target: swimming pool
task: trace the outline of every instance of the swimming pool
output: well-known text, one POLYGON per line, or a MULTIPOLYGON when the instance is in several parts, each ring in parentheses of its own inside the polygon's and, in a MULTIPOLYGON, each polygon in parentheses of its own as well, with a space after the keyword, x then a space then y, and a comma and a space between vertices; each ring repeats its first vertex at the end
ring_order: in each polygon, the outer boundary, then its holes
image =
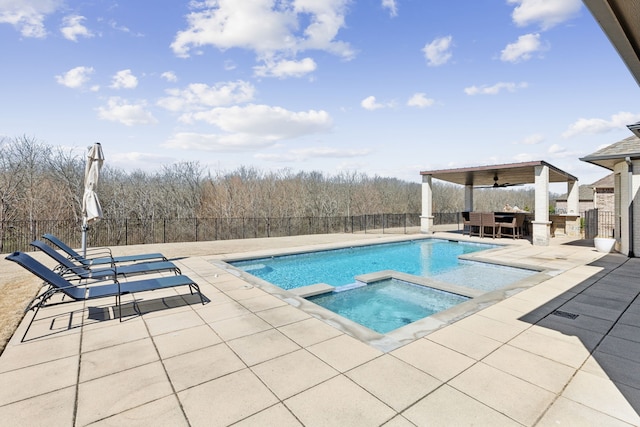
POLYGON ((233 266, 286 290, 322 283, 335 287, 351 285, 356 281, 356 276, 386 270, 391 270, 487 291, 500 288, 534 274, 534 271, 492 265, 478 262, 460 260, 459 256, 498 247, 494 245, 452 241, 440 239, 423 239, 399 243, 380 244, 291 255, 230 262, 233 266))
POLYGON ((354 336, 362 337, 373 345, 388 346, 389 332, 395 341, 400 335, 408 335, 414 338, 426 334, 433 327, 437 328, 442 320, 437 320, 428 327, 423 323, 437 312, 441 318, 458 319, 483 304, 503 297, 505 290, 513 284, 517 288, 530 277, 540 272, 534 270, 502 266, 459 258, 477 252, 502 247, 497 245, 430 238, 395 243, 378 244, 245 260, 227 261, 232 266, 262 280, 260 285, 288 290, 314 304, 293 303, 333 324, 340 323, 345 330, 351 330, 354 336), (347 323, 341 323, 341 318, 349 320, 387 338, 371 338, 368 332, 359 332, 347 323), (321 307, 338 315, 326 315, 316 309, 321 307), (478 296, 483 296, 482 302, 473 303, 478 296), (412 324, 410 330, 402 327, 412 324), (489 294, 495 295, 484 299, 489 294))

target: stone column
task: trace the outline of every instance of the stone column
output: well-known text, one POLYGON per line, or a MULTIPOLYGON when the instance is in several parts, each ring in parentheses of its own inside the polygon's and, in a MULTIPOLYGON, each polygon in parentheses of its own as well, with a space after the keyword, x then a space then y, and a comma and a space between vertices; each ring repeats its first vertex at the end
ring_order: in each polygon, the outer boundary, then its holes
POLYGON ((579 186, 577 181, 568 181, 567 186, 567 192, 568 196, 567 201, 567 210, 566 214, 571 215, 579 215, 579 186))
POLYGON ((538 246, 548 246, 550 239, 550 227, 551 223, 549 220, 549 168, 545 165, 535 166, 535 218, 532 222, 532 244, 538 246))
POLYGON ((421 232, 430 234, 434 231, 433 226, 434 228, 433 219, 434 220, 432 208, 432 175, 422 175, 422 203, 421 226, 421 232))
POLYGON ((464 196, 464 207, 465 211, 469 211, 469 212, 473 211, 473 185, 465 185, 464 196))

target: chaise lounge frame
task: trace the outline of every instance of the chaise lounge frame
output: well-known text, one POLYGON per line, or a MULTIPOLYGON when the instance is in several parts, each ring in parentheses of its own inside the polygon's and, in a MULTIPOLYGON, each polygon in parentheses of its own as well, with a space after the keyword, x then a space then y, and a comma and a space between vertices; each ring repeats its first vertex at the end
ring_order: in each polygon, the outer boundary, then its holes
POLYGON ((121 282, 115 278, 112 283, 102 282, 97 282, 87 286, 74 285, 67 280, 27 254, 20 252, 15 252, 5 257, 7 260, 15 262, 36 276, 43 280, 45 284, 49 285, 48 289, 35 297, 28 305, 25 312, 35 308, 34 319, 41 307, 45 307, 47 300, 59 292, 76 301, 80 301, 115 296, 119 319, 122 323, 121 296, 126 294, 149 291, 181 286, 189 286, 191 294, 197 292, 203 305, 205 304, 205 299, 197 283, 185 275, 180 275, 152 278, 141 280, 121 282))
POLYGON ((45 253, 53 259, 58 265, 53 271, 61 275, 71 281, 70 276, 75 276, 74 278, 80 280, 101 280, 110 279, 120 276, 124 277, 142 274, 163 272, 164 271, 172 271, 177 275, 181 274, 180 270, 174 263, 167 261, 155 261, 123 265, 113 265, 112 267, 92 268, 90 266, 76 265, 72 260, 65 257, 43 241, 35 240, 30 245, 45 253))
POLYGON ((65 243, 52 234, 47 233, 42 235, 43 238, 59 248, 68 255, 69 258, 86 266, 105 264, 112 264, 143 261, 150 261, 155 259, 164 261, 168 261, 166 257, 160 253, 150 253, 113 257, 110 249, 106 247, 95 248, 91 248, 88 250, 94 254, 101 254, 101 256, 97 256, 93 258, 88 258, 81 255, 65 243))

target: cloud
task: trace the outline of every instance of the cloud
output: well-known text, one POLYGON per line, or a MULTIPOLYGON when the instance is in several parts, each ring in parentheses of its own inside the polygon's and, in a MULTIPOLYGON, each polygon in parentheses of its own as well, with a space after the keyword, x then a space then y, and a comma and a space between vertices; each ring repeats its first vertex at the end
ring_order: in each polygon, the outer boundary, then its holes
POLYGON ((124 33, 129 34, 135 37, 144 37, 144 34, 137 32, 139 33, 134 33, 131 29, 123 25, 118 24, 117 22, 113 20, 109 22, 109 26, 113 29, 124 33))
POLYGON ((552 158, 558 159, 561 158, 566 158, 570 157, 572 158, 579 157, 581 153, 576 151, 570 151, 565 147, 563 147, 557 144, 553 144, 547 149, 547 154, 552 158))
POLYGON ((316 133, 330 131, 332 124, 332 120, 328 112, 312 110, 299 112, 290 111, 280 107, 250 104, 242 107, 236 106, 225 108, 217 108, 207 111, 184 114, 180 119, 186 123, 201 121, 214 125, 226 132, 238 135, 248 135, 253 138, 261 138, 271 141, 294 138, 316 133))
POLYGON ((127 126, 156 124, 157 120, 150 112, 146 111, 146 102, 141 102, 134 104, 129 103, 125 100, 119 97, 110 97, 106 106, 98 108, 98 116, 100 119, 119 122, 127 126))
POLYGON ((166 91, 170 96, 163 98, 158 101, 158 105, 171 111, 186 111, 201 110, 206 108, 217 107, 248 102, 253 99, 255 91, 255 87, 249 82, 239 80, 234 82, 229 82, 219 83, 213 86, 209 86, 202 83, 194 83, 181 90, 177 89, 170 89, 166 91))
POLYGON ((55 76, 56 81, 60 84, 67 87, 76 89, 84 86, 90 79, 90 75, 94 73, 94 69, 92 67, 78 66, 68 71, 64 74, 55 76))
POLYGON ((610 120, 595 118, 588 119, 582 118, 571 124, 566 131, 561 134, 565 138, 570 138, 582 134, 598 134, 605 133, 610 131, 623 129, 628 125, 640 121, 640 114, 638 113, 634 114, 629 112, 620 112, 611 116, 610 120))
POLYGON ((425 93, 416 93, 408 100, 407 105, 411 107, 415 107, 422 108, 431 106, 435 103, 434 99, 427 98, 425 93))
POLYGON ((448 62, 452 56, 450 50, 452 43, 452 36, 447 36, 434 39, 431 43, 426 44, 422 50, 424 53, 429 66, 439 66, 448 62))
POLYGON ((532 53, 542 51, 541 43, 539 34, 527 34, 518 37, 518 40, 514 43, 508 44, 503 51, 502 49, 500 60, 507 62, 512 62, 514 63, 531 59, 532 53))
POLYGON ((529 153, 520 153, 516 155, 513 158, 515 162, 525 162, 532 161, 538 157, 533 155, 529 153))
POLYGON ((13 25, 20 32, 23 37, 38 38, 45 38, 47 34, 44 23, 46 16, 51 14, 63 6, 64 0, 4 0, 0 2, 0 23, 5 23, 13 25))
POLYGON ((174 163, 176 160, 175 156, 162 155, 154 153, 132 152, 119 153, 117 152, 109 152, 109 164, 114 164, 124 166, 129 170, 146 169, 150 170, 157 169, 161 166, 174 163))
POLYGON ((260 153, 256 154, 254 157, 261 160, 276 162, 296 162, 305 161, 309 159, 322 158, 333 158, 337 159, 344 158, 357 158, 371 154, 371 149, 360 149, 344 150, 328 147, 310 147, 310 148, 291 150, 284 154, 260 153))
POLYGON ((382 0, 382 7, 388 9, 390 14, 390 16, 394 17, 397 16, 397 5, 395 0, 382 0))
POLYGON ((249 134, 207 134, 192 132, 180 132, 169 138, 163 145, 164 147, 185 150, 211 151, 214 152, 237 152, 250 151, 275 145, 278 141, 262 136, 257 136, 249 134))
POLYGON ((130 69, 126 69, 117 72, 112 79, 112 84, 109 86, 114 89, 132 89, 138 86, 138 79, 132 73, 130 69))
POLYGON ((510 92, 514 92, 519 89, 525 88, 529 85, 525 82, 520 83, 506 82, 500 82, 490 86, 473 86, 465 88, 464 91, 467 95, 495 95, 504 90, 506 90, 510 92))
POLYGON ((538 134, 534 134, 526 137, 518 141, 514 142, 514 144, 519 145, 536 145, 542 143, 545 139, 544 135, 538 134))
POLYGON ((293 60, 270 61, 266 61, 264 65, 254 67, 255 76, 266 77, 276 77, 280 78, 291 77, 301 77, 316 70, 317 65, 313 59, 309 58, 305 58, 299 61, 293 60))
POLYGON ((365 109, 371 111, 378 109, 384 108, 386 106, 383 104, 381 104, 377 102, 375 96, 370 96, 361 101, 361 106, 365 109))
POLYGON ((313 1, 300 1, 293 3, 266 1, 241 2, 233 0, 190 2, 193 11, 187 16, 187 29, 178 32, 171 44, 172 51, 179 57, 188 57, 192 49, 207 46, 213 46, 219 49, 241 48, 254 51, 259 58, 269 58, 279 53, 293 56, 298 52, 310 49, 326 51, 345 58, 352 58, 354 53, 349 44, 335 39, 340 29, 345 26, 344 18, 349 0, 313 1))
POLYGON ((507 0, 508 4, 517 4, 512 14, 512 18, 514 23, 520 27, 535 23, 539 24, 542 30, 546 30, 570 19, 577 15, 582 6, 582 0, 507 0))
POLYGON ((65 38, 72 41, 77 42, 78 35, 86 38, 90 38, 94 36, 92 32, 86 27, 82 23, 86 18, 82 16, 78 15, 70 15, 63 18, 63 25, 60 30, 64 37, 65 38))
POLYGON ((172 71, 166 71, 161 74, 161 78, 169 82, 175 82, 178 80, 176 74, 172 71))

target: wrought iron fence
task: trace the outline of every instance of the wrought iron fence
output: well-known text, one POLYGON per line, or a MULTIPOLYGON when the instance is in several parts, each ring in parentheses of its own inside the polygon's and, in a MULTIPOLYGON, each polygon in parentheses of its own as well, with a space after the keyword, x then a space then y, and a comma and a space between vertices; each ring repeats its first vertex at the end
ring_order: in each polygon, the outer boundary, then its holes
POLYGON ((581 216, 581 220, 584 231, 584 237, 587 239, 592 239, 596 237, 614 237, 614 233, 616 228, 616 220, 614 212, 608 211, 604 211, 597 209, 592 209, 584 212, 581 216))
MULTIPOLYGON (((142 244, 205 241, 290 236, 312 234, 379 232, 397 234, 407 233, 408 228, 420 226, 420 214, 374 214, 355 216, 321 217, 255 218, 197 218, 175 219, 104 219, 90 226, 87 239, 89 246, 112 246, 142 244)), ((45 233, 52 233, 75 248, 81 246, 81 223, 73 221, 33 220, 7 222, 0 224, 0 253, 31 250, 29 243, 45 233)))

